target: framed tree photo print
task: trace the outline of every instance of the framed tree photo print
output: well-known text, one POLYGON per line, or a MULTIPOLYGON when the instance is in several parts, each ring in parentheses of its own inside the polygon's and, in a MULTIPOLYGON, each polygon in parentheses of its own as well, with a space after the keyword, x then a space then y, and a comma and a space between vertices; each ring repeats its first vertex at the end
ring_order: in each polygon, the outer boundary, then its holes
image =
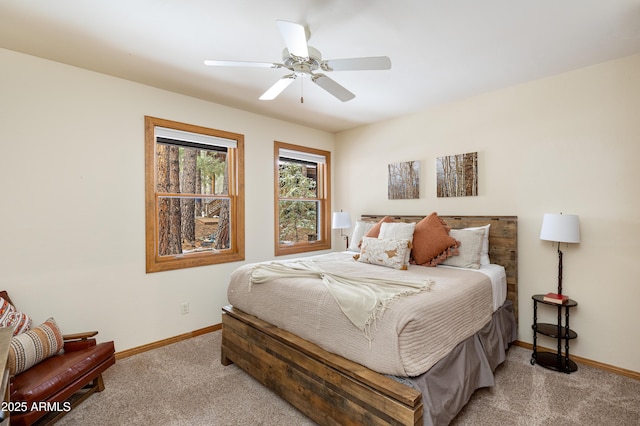
POLYGON ((437 197, 447 197, 478 196, 478 171, 477 152, 468 153, 448 156, 438 157, 436 161, 437 189, 437 197))
POLYGON ((388 165, 388 199, 414 199, 419 198, 419 185, 420 165, 420 161, 408 161, 406 162, 392 163, 388 165))

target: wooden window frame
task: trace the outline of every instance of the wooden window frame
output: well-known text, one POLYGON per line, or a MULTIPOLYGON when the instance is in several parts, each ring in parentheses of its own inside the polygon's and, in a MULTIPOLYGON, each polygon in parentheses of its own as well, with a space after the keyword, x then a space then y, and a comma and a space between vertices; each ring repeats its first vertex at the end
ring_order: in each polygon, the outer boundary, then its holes
POLYGON ((153 117, 145 116, 145 194, 146 272, 149 273, 240 261, 244 260, 245 255, 244 152, 244 135, 199 126, 153 117), (214 252, 206 252, 158 256, 158 219, 156 183, 156 140, 155 127, 160 127, 232 140, 236 141, 236 148, 228 149, 228 197, 230 201, 230 209, 229 213, 230 223, 229 238, 230 248, 214 252))
POLYGON ((305 253, 307 252, 331 249, 332 244, 331 235, 331 152, 298 145, 275 141, 274 146, 274 228, 275 231, 274 240, 275 245, 274 250, 276 256, 305 253), (323 166, 319 165, 318 185, 318 194, 320 222, 318 229, 318 238, 316 241, 304 242, 299 242, 292 244, 280 244, 279 238, 280 234, 279 223, 279 218, 280 214, 279 209, 280 194, 279 179, 279 169, 280 149, 291 150, 325 157, 325 162, 323 166))

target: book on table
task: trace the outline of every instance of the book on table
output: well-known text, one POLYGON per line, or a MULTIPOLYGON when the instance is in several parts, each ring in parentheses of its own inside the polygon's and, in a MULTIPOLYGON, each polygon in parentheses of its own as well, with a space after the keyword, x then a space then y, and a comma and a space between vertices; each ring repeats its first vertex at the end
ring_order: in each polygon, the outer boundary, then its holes
POLYGON ((569 299, 570 298, 566 295, 559 294, 550 292, 550 293, 545 294, 543 300, 546 302, 554 303, 559 304, 564 304, 568 303, 569 299))

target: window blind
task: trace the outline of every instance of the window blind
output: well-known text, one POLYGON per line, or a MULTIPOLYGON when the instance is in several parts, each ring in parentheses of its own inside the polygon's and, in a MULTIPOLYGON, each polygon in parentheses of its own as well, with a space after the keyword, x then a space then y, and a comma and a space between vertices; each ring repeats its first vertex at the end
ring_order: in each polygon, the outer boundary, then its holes
POLYGON ((232 139, 228 139, 214 136, 190 132, 168 128, 160 127, 155 126, 155 134, 156 140, 167 139, 171 140, 187 142, 215 147, 237 148, 237 141, 232 139))
POLYGON ((279 151, 279 157, 289 159, 301 161, 311 163, 326 163, 326 159, 324 155, 320 155, 292 150, 280 148, 279 151))

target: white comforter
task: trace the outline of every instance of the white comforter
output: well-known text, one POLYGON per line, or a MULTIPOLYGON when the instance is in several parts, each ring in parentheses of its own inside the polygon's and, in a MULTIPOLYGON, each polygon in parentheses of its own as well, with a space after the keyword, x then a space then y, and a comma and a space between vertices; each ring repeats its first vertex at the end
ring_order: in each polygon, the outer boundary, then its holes
POLYGON ((250 274, 254 264, 242 266, 232 274, 228 290, 228 299, 233 306, 314 343, 333 353, 354 361, 381 373, 402 376, 415 376, 423 373, 455 347, 461 341, 474 334, 489 321, 494 310, 492 283, 488 276, 478 271, 458 268, 434 268, 412 265, 405 272, 354 261, 351 254, 345 252, 309 257, 323 270, 347 276, 385 278, 393 280, 432 280, 431 290, 395 299, 387 305, 382 317, 378 319, 371 333, 371 340, 347 318, 319 278, 284 278, 255 285, 250 284, 250 274))

